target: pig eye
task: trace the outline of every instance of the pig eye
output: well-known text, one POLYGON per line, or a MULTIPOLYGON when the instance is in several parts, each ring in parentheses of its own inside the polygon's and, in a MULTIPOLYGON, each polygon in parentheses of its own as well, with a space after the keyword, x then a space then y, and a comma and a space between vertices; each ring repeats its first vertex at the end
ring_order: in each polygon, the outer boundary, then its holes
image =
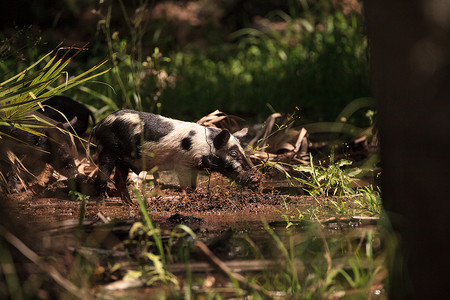
POLYGON ((234 150, 233 149, 230 153, 230 155, 231 157, 236 158, 238 156, 238 152, 234 150))

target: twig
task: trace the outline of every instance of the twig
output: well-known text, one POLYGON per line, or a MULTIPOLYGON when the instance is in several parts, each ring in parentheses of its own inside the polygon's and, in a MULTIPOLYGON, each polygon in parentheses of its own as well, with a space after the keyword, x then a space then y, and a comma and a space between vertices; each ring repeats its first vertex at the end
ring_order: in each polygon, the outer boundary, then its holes
POLYGON ((99 212, 98 211, 97 215, 99 218, 99 219, 103 221, 103 223, 107 224, 111 222, 106 218, 108 217, 105 217, 103 213, 99 212))
POLYGON ((103 285, 103 290, 108 291, 112 291, 127 290, 127 289, 143 287, 145 286, 145 282, 141 280, 137 279, 133 280, 119 280, 108 284, 104 286, 103 285))
POLYGON ((195 241, 194 246, 199 249, 208 262, 214 267, 221 272, 226 275, 234 278, 238 282, 247 288, 261 293, 267 298, 273 298, 271 294, 263 288, 255 284, 250 282, 243 276, 237 273, 233 272, 231 268, 229 267, 214 254, 203 242, 199 241, 195 241))
POLYGON ((302 144, 303 139, 306 135, 307 134, 307 130, 304 128, 303 127, 300 131, 298 138, 295 144, 295 147, 294 152, 299 152, 301 150, 300 148, 302 144))
POLYGON ((35 252, 29 248, 19 239, 14 235, 8 231, 2 226, 0 226, 0 234, 13 246, 21 253, 32 262, 38 266, 42 271, 46 273, 58 283, 62 287, 66 290, 73 296, 78 299, 93 299, 90 295, 79 288, 71 282, 63 277, 53 266, 47 264, 40 260, 39 256, 35 252))

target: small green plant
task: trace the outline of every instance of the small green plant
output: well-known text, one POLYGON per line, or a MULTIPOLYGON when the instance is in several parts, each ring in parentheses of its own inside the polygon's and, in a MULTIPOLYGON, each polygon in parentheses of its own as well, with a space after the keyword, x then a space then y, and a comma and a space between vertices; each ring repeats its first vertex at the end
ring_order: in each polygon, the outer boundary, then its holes
POLYGON ((301 285, 298 277, 294 247, 292 236, 289 236, 289 245, 287 248, 278 235, 271 229, 269 225, 264 219, 263 224, 265 229, 273 239, 276 245, 281 252, 284 257, 286 261, 286 275, 284 279, 287 285, 284 288, 293 294, 301 290, 301 285))
POLYGON ((284 219, 286 223, 286 227, 284 228, 288 229, 290 227, 294 225, 294 224, 290 219, 289 215, 286 214, 279 210, 275 210, 278 212, 279 212, 284 219))
POLYGON ((329 196, 333 195, 346 196, 355 194, 355 191, 351 184, 352 179, 362 171, 357 168, 349 169, 344 167, 351 166, 352 162, 344 159, 334 162, 334 155, 329 155, 330 162, 327 167, 323 166, 321 161, 319 161, 317 166, 314 165, 314 161, 312 156, 310 153, 310 165, 299 165, 293 166, 294 170, 308 174, 308 179, 294 178, 308 187, 304 189, 313 197, 322 196, 329 196))
MULTIPOLYGON (((135 187, 134 193, 137 200, 142 218, 142 222, 135 222, 132 226, 129 232, 129 241, 126 243, 136 249, 137 257, 130 263, 138 266, 138 269, 134 269, 127 271, 123 278, 125 280, 131 280, 138 279, 144 281, 146 285, 150 286, 156 282, 161 282, 167 285, 179 286, 179 281, 175 275, 168 271, 168 265, 174 260, 171 251, 173 250, 174 240, 179 240, 187 234, 193 238, 196 237, 195 233, 188 227, 184 225, 179 225, 174 228, 170 234, 167 247, 164 246, 163 239, 163 233, 159 227, 154 225, 152 217, 148 214, 145 203, 135 187), (180 229, 184 234, 179 233, 180 229)), ((187 255, 184 251, 180 256, 184 256, 184 260, 187 261, 187 255)), ((183 250, 188 251, 186 246, 183 250)))
MULTIPOLYGON (((285 213, 280 210, 275 210, 280 213, 283 218, 286 222, 286 226, 285 228, 287 229, 295 224, 290 220, 290 216, 286 213, 285 213)), ((284 207, 285 208, 287 212, 288 211, 288 207, 286 201, 286 199, 284 197, 282 198, 284 207)))
POLYGON ((383 269, 383 266, 376 266, 375 263, 374 247, 373 246, 375 237, 374 236, 374 230, 368 230, 366 237, 365 250, 363 254, 361 254, 356 251, 348 258, 348 262, 349 268, 346 269, 342 268, 335 269, 336 273, 344 277, 346 282, 354 289, 363 288, 367 287, 378 273, 383 269))
POLYGON ((304 232, 300 234, 290 230, 285 230, 287 234, 283 233, 283 240, 277 234, 267 223, 263 222, 265 229, 273 239, 276 246, 279 250, 284 262, 283 267, 267 272, 264 278, 259 278, 259 282, 266 290, 279 291, 286 297, 292 297, 300 299, 313 299, 332 298, 336 295, 347 295, 347 290, 352 290, 365 297, 369 294, 371 285, 375 277, 383 268, 378 259, 380 254, 380 249, 374 246, 378 238, 373 230, 368 230, 358 239, 352 241, 347 238, 347 243, 343 243, 341 239, 337 239, 326 235, 321 226, 316 223, 308 226, 304 232))
POLYGON ((345 203, 342 198, 340 198, 336 200, 334 199, 328 199, 328 203, 331 203, 334 207, 335 208, 337 213, 341 215, 345 214, 347 211, 345 204, 345 203))
POLYGON ((85 217, 86 203, 89 199, 90 197, 89 195, 85 195, 77 191, 72 190, 70 191, 69 192, 69 196, 75 201, 80 201, 81 203, 79 215, 78 225, 81 230, 85 217))
POLYGON ((372 185, 367 185, 369 186, 365 186, 358 189, 357 192, 362 195, 358 200, 356 200, 359 205, 364 208, 365 208, 371 213, 375 215, 380 215, 382 211, 382 205, 381 192, 378 186, 376 191, 372 185))
POLYGON ((298 216, 297 214, 297 218, 300 222, 301 221, 305 219, 305 214, 298 208, 297 207, 298 216))
POLYGON ((69 196, 73 199, 71 200, 78 201, 85 201, 89 200, 90 196, 88 195, 83 194, 77 191, 69 191, 69 196))

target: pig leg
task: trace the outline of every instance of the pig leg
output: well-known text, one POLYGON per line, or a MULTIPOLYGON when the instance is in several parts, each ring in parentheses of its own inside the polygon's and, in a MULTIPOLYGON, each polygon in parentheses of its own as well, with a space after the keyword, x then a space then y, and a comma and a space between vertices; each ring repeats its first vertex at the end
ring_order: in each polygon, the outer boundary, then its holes
POLYGON ((6 179, 7 177, 7 184, 9 191, 7 192, 12 193, 19 193, 18 182, 18 178, 16 174, 7 174, 6 179))
POLYGON ((186 194, 186 191, 189 187, 189 189, 194 190, 196 189, 198 171, 194 170, 178 170, 177 172, 180 183, 181 191, 182 189, 183 194, 186 194))
POLYGON ((108 154, 110 153, 101 152, 99 155, 99 171, 97 175, 96 182, 96 186, 99 188, 101 197, 104 198, 106 194, 106 191, 107 183, 112 172, 116 164, 117 158, 116 160, 115 156, 108 154))
POLYGON ((122 201, 129 205, 133 204, 133 203, 127 189, 126 185, 129 171, 128 167, 121 164, 118 164, 115 171, 114 180, 115 185, 119 192, 122 201))
POLYGON ((196 189, 197 185, 197 183, 198 171, 194 170, 191 170, 191 178, 190 187, 194 190, 196 189))
POLYGON ((156 187, 160 185, 160 176, 158 171, 154 171, 156 172, 152 172, 154 173, 152 174, 154 179, 153 181, 154 187, 156 187))

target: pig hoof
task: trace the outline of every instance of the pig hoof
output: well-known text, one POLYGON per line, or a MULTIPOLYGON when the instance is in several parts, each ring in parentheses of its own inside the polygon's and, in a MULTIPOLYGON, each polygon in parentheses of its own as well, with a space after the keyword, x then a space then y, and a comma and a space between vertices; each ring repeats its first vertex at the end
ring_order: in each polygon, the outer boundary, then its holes
POLYGON ((128 192, 127 191, 123 191, 120 193, 120 197, 121 199, 123 204, 130 206, 132 206, 134 204, 128 192))
POLYGON ((180 190, 182 194, 182 195, 187 196, 185 195, 190 194, 195 192, 195 188, 190 187, 186 187, 184 188, 180 188, 180 190))

